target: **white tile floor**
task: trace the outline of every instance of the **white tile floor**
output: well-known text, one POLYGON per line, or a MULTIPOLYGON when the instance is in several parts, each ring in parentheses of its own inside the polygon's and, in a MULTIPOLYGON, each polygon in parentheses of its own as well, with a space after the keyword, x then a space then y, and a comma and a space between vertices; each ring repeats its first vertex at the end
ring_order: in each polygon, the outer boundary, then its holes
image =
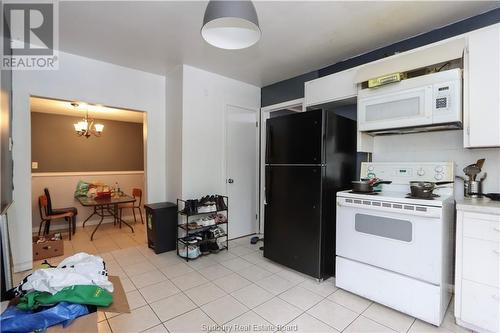
POLYGON ((425 333, 440 332, 466 333, 470 331, 455 325, 451 305, 442 326, 438 328, 335 287, 334 278, 318 283, 313 279, 263 258, 257 246, 249 244, 249 237, 230 241, 230 250, 198 259, 187 263, 173 252, 156 255, 145 245, 144 226, 135 224, 136 233, 132 235, 125 228, 120 231, 108 225, 98 235, 97 242, 90 242, 87 229, 78 231, 77 236, 70 242, 65 241, 65 256, 84 250, 104 256, 111 275, 119 275, 126 291, 131 310, 130 314, 107 314, 99 316, 99 332, 218 332, 280 331, 278 327, 271 325, 285 325, 281 331, 308 332, 417 332, 425 333))

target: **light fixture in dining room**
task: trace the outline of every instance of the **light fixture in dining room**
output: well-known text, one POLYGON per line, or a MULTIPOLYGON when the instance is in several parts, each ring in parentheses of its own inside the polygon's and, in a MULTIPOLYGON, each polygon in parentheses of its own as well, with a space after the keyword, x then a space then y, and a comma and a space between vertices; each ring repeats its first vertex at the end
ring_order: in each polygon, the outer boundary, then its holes
POLYGON ((241 49, 249 47, 257 43, 261 36, 261 32, 255 7, 251 1, 243 0, 210 0, 205 11, 201 33, 202 37, 210 44, 219 48, 226 49, 241 49))
MULTIPOLYGON (((93 135, 97 137, 100 137, 103 131, 104 125, 102 124, 95 123, 95 120, 93 118, 89 118, 88 113, 88 107, 86 108, 84 120, 74 124, 74 128, 77 135, 83 137, 88 138, 93 135)), ((76 111, 79 106, 79 103, 72 102, 71 104, 76 111)))

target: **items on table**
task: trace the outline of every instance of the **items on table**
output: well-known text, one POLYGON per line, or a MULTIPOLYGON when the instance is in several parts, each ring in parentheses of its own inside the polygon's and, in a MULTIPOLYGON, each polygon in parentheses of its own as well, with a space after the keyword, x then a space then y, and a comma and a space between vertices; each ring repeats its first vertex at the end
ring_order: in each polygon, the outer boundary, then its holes
POLYGON ((87 182, 80 180, 77 184, 74 196, 77 197, 101 198, 118 197, 124 195, 116 181, 115 186, 110 186, 102 182, 96 181, 87 182))

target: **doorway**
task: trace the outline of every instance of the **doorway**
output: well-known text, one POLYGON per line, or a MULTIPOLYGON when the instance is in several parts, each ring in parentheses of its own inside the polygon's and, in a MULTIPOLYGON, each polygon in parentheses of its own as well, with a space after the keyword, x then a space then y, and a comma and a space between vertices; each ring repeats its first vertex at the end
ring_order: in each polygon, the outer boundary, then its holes
POLYGON ((259 172, 258 163, 258 111, 233 105, 228 105, 226 109, 226 190, 227 194, 230 199, 229 204, 230 219, 229 236, 230 239, 236 238, 251 234, 256 233, 258 229, 258 170, 259 172))
POLYGON ((144 212, 140 209, 123 208, 122 212, 123 220, 132 225, 134 232, 128 228, 120 228, 114 225, 114 216, 118 216, 118 206, 113 206, 113 212, 107 211, 103 220, 96 213, 95 206, 84 205, 76 196, 93 198, 98 193, 121 193, 121 197, 135 197, 135 206, 142 206, 146 201, 145 175, 146 147, 146 112, 108 107, 102 105, 32 96, 30 100, 31 122, 31 148, 32 230, 34 235, 55 234, 60 234, 64 242, 64 257, 78 252, 99 253, 107 252, 122 248, 137 246, 146 243, 144 212), (47 207, 40 204, 40 197, 47 196, 46 187, 49 191, 52 209, 75 207, 78 212, 72 224, 65 218, 51 220, 47 227, 48 212, 47 207), (85 131, 80 128, 84 123, 88 124, 85 131), (72 232, 70 241, 70 223, 72 232), (95 227, 102 222, 98 229, 95 227))

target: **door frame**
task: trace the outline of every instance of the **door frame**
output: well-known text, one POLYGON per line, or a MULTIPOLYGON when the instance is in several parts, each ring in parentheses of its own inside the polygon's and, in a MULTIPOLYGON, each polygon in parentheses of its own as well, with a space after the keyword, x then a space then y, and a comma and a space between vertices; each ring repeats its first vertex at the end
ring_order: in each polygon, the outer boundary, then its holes
POLYGON ((260 121, 259 110, 250 107, 242 106, 234 104, 226 104, 224 112, 224 130, 223 134, 224 140, 224 150, 223 177, 222 179, 224 183, 225 194, 228 195, 228 145, 227 141, 228 137, 228 122, 227 124, 229 109, 230 107, 243 109, 253 112, 255 114, 256 128, 255 136, 256 142, 256 163, 255 167, 256 177, 255 192, 256 196, 255 200, 256 204, 256 217, 254 227, 254 232, 259 232, 260 224, 260 218, 259 199, 260 195, 259 178, 259 165, 260 163, 259 158, 260 144, 259 135, 261 126, 260 121))
POLYGON ((267 121, 270 117, 270 113, 272 112, 286 109, 295 112, 304 112, 306 109, 304 98, 301 98, 267 106, 260 109, 259 126, 259 132, 260 136, 259 145, 259 165, 258 167, 259 173, 258 177, 259 181, 258 199, 259 213, 259 226, 258 230, 259 234, 263 234, 264 230, 265 195, 265 157, 266 135, 266 125, 267 121))

